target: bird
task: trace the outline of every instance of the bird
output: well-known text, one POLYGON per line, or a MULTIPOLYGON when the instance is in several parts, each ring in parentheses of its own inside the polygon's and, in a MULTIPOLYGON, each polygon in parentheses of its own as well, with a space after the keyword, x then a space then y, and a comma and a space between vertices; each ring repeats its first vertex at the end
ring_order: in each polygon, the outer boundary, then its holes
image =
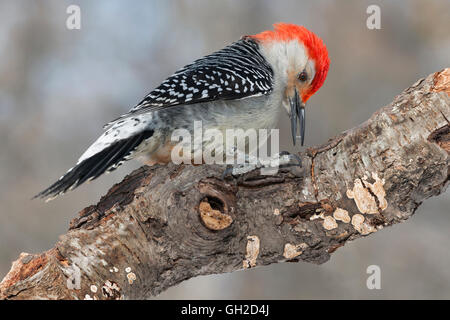
POLYGON ((280 114, 284 110, 290 118, 291 132, 294 146, 298 138, 304 145, 305 129, 305 109, 307 100, 318 91, 326 79, 330 63, 327 48, 322 39, 304 26, 288 23, 275 23, 273 28, 253 35, 246 35, 222 49, 198 59, 175 72, 126 113, 105 125, 103 134, 83 153, 74 166, 70 169, 54 183, 34 197, 50 200, 89 181, 97 178, 104 173, 113 171, 125 161, 135 158, 143 159, 147 165, 170 163, 174 143, 171 139, 171 134, 177 129, 185 129, 192 133, 194 121, 202 121, 204 128, 217 129, 222 132, 229 128, 257 129, 272 128, 276 126, 280 114))

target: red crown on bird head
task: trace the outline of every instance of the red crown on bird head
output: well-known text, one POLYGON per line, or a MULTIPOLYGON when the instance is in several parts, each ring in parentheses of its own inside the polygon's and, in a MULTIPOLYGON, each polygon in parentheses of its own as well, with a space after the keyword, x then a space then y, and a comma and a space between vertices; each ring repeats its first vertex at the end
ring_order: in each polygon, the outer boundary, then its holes
POLYGON ((303 98, 305 103, 323 84, 328 73, 330 61, 328 55, 328 51, 322 39, 304 27, 293 24, 283 23, 278 23, 274 25, 274 30, 265 31, 255 35, 250 36, 250 37, 262 42, 281 41, 286 41, 297 40, 302 43, 306 49, 309 56, 315 63, 315 76, 308 91, 303 98))

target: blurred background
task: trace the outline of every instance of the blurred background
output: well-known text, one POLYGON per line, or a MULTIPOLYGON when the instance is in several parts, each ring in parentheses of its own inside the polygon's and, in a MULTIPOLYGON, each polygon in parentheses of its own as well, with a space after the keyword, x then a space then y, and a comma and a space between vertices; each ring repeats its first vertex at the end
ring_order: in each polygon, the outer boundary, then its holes
MULTIPOLYGON (((306 145, 322 144, 331 137, 364 121, 379 108, 391 102, 396 95, 420 78, 449 66, 450 48, 450 1, 436 1, 283 1, 222 0, 218 1, 139 1, 111 0, 84 1, 39 0, 1 0, 0 9, 0 280, 21 252, 39 252, 51 248, 79 210, 96 202, 115 183, 140 165, 136 163, 126 164, 118 170, 49 203, 29 199, 62 175, 101 133, 103 124, 125 112, 175 70, 197 58, 221 48, 247 34, 254 34, 270 28, 274 22, 303 24, 325 40, 331 59, 330 72, 324 86, 309 102, 306 145), (67 8, 71 3, 81 7, 81 30, 66 29, 67 8), (366 27, 367 7, 376 3, 381 9, 381 30, 370 30, 366 27)), ((383 230, 339 249, 326 264, 319 266, 302 263, 284 263, 235 273, 200 277, 186 281, 166 291, 156 298, 235 299, 366 298, 450 299, 450 195, 448 191, 439 197, 427 200, 409 221, 383 230), (381 267, 381 290, 367 290, 367 267, 374 264, 381 267)), ((281 136, 284 149, 291 148, 288 118, 284 115, 281 136)))

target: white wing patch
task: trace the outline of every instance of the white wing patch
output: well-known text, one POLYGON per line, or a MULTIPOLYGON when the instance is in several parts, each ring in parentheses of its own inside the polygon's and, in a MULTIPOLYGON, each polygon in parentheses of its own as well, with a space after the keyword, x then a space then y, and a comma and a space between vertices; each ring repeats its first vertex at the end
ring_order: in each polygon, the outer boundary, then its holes
POLYGON ((120 140, 126 139, 136 134, 149 128, 149 124, 153 121, 153 115, 150 111, 149 113, 141 114, 121 119, 111 125, 80 157, 77 162, 78 164, 85 160, 89 158, 120 140))

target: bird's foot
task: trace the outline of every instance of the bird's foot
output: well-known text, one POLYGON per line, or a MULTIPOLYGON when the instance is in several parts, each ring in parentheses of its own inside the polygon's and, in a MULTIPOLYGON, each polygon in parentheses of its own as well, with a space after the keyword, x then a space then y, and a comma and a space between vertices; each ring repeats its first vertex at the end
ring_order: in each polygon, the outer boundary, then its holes
POLYGON ((246 156, 246 162, 242 164, 239 164, 227 167, 222 174, 222 179, 231 176, 236 176, 243 175, 256 169, 260 169, 260 175, 273 175, 277 174, 280 168, 295 167, 302 168, 302 163, 301 159, 298 155, 290 153, 286 151, 281 151, 283 152, 278 153, 267 159, 250 159, 246 156))
POLYGON ((302 167, 302 162, 301 158, 297 154, 293 154, 287 151, 283 151, 279 153, 278 156, 280 159, 279 167, 284 167, 295 166, 302 167))

